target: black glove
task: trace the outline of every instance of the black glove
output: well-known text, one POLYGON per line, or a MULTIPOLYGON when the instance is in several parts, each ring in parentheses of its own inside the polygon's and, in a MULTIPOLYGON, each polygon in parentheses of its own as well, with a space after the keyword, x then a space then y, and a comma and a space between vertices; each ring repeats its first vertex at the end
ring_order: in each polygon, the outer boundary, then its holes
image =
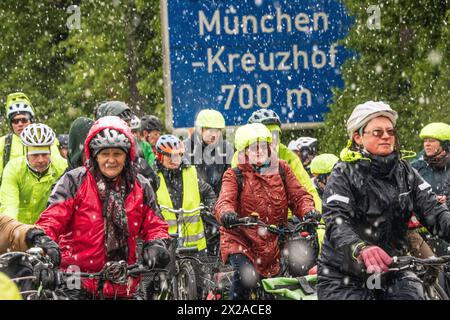
POLYGON ((165 245, 164 241, 160 240, 154 240, 144 244, 143 251, 143 257, 146 264, 151 268, 165 268, 170 261, 170 254, 165 245))
POLYGON ((35 273, 37 283, 41 283, 44 289, 54 290, 59 286, 60 282, 58 271, 54 269, 44 268, 43 265, 36 265, 34 268, 34 275, 35 273))
POLYGON ((221 221, 224 227, 227 228, 231 228, 232 225, 235 224, 239 223, 239 218, 237 214, 238 213, 232 212, 224 212, 221 217, 221 221))
POLYGON ((58 267, 60 264, 61 258, 59 246, 49 237, 40 229, 34 228, 28 231, 26 235, 26 242, 29 247, 41 247, 48 256, 55 267, 58 267))
POLYGON ((321 218, 321 213, 316 210, 312 210, 305 214, 304 219, 305 220, 313 220, 319 222, 320 222, 321 218))

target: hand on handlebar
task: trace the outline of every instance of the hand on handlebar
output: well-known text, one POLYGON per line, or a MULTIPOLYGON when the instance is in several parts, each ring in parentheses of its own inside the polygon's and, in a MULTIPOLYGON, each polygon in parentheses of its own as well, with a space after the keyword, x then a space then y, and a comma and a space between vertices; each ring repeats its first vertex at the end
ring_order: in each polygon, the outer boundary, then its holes
POLYGON ((158 239, 145 243, 143 249, 143 258, 147 265, 151 268, 165 268, 170 261, 170 254, 166 247, 164 241, 158 239))
POLYGON ((33 228, 28 231, 26 235, 26 241, 28 246, 41 247, 48 256, 52 262, 54 266, 58 267, 60 263, 61 259, 59 246, 50 237, 45 234, 43 230, 37 228, 33 228))
POLYGON ((358 260, 363 262, 366 268, 366 272, 369 273, 384 272, 388 271, 389 267, 393 260, 383 249, 377 246, 367 246, 360 251, 358 258, 358 260))
POLYGON ((239 219, 238 214, 234 212, 224 212, 221 217, 221 221, 224 227, 228 229, 232 227, 232 225, 236 224, 240 222, 239 219))
POLYGON ((321 213, 316 210, 312 210, 308 212, 307 212, 304 217, 304 220, 311 220, 315 221, 320 222, 321 218, 321 213))
POLYGON ((437 198, 438 202, 442 203, 442 204, 446 203, 447 199, 448 198, 444 195, 438 195, 437 198))

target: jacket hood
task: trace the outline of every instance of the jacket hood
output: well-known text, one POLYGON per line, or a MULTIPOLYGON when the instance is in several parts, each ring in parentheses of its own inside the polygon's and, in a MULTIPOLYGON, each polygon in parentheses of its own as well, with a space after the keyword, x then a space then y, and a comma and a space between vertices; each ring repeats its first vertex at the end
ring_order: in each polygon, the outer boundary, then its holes
POLYGON ((125 121, 124 121, 118 117, 114 116, 106 116, 108 117, 103 117, 95 121, 90 130, 87 137, 84 146, 84 150, 87 161, 91 158, 91 153, 89 147, 91 140, 101 131, 105 129, 113 129, 118 131, 126 135, 126 136, 130 141, 131 145, 130 152, 130 157, 131 161, 134 161, 136 157, 135 142, 131 130, 128 126, 125 121))
POLYGON ((94 122, 93 120, 85 117, 80 117, 75 120, 72 124, 69 131, 68 148, 68 159, 69 169, 73 169, 83 165, 82 156, 84 148, 84 143, 87 137, 88 133, 94 122))

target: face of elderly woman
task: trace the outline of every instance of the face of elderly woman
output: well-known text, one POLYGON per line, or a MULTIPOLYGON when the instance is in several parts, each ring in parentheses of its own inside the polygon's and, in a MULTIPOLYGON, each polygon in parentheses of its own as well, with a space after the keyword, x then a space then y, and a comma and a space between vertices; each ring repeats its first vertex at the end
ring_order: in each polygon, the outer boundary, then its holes
POLYGON ((267 161, 269 157, 269 152, 270 144, 264 141, 260 141, 262 142, 256 142, 250 145, 246 150, 246 155, 248 156, 249 162, 250 164, 255 165, 259 167, 265 164, 267 161))
POLYGON ((125 165, 126 159, 126 153, 122 149, 118 148, 107 148, 102 150, 97 154, 96 159, 98 163, 99 169, 104 176, 108 178, 112 179, 118 176, 122 171, 125 165))
POLYGON ((374 155, 382 156, 386 156, 390 154, 394 151, 395 143, 395 131, 394 127, 392 123, 388 118, 384 117, 378 117, 371 120, 366 126, 361 136, 360 136, 358 132, 354 132, 354 140, 358 145, 362 145, 365 150, 374 155))

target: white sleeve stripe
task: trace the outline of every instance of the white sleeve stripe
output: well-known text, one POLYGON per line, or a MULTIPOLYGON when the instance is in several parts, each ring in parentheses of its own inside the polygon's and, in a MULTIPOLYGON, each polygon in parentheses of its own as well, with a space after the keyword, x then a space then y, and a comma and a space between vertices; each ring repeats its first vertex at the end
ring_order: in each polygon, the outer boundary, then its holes
POLYGON ((341 195, 335 194, 327 198, 327 203, 329 203, 334 200, 346 203, 347 204, 348 204, 350 199, 347 197, 341 195))
POLYGON ((423 183, 418 186, 421 191, 422 191, 430 187, 431 187, 431 185, 425 181, 423 183))

